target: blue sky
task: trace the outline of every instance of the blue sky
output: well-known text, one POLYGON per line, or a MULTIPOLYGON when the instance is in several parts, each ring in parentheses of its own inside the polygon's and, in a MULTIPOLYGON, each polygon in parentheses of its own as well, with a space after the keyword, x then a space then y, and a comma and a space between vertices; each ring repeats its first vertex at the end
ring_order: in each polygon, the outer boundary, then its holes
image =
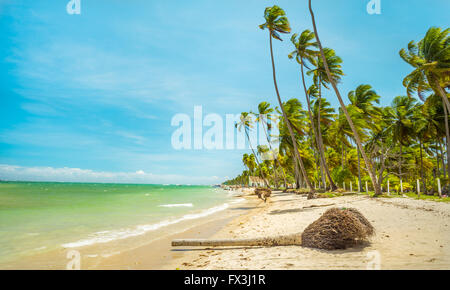
MULTIPOLYGON (((67 0, 30 1, 0 0, 0 179, 54 180, 59 181, 104 181, 207 184, 221 182, 227 177, 235 176, 242 170, 241 157, 245 150, 174 150, 171 145, 171 135, 176 128, 171 126, 171 118, 178 113, 193 115, 194 105, 202 105, 204 113, 233 114, 256 109, 258 102, 267 101, 276 106, 276 98, 272 81, 267 32, 258 29, 258 25, 264 22, 263 13, 265 7, 276 4, 285 9, 294 33, 311 27, 306 1, 227 0, 155 1, 81 0, 81 15, 66 14, 67 0)), ((382 102, 385 106, 396 96, 405 94, 401 79, 411 70, 398 56, 398 51, 412 40, 419 40, 430 26, 449 27, 450 2, 446 0, 381 0, 382 15, 369 15, 366 10, 367 0, 314 0, 313 4, 323 45, 333 48, 343 59, 345 76, 340 88, 344 95, 362 83, 371 84, 382 97, 382 102)), ((274 42, 274 46, 280 90, 283 98, 297 97, 303 102, 298 66, 286 56, 292 49, 288 35, 283 42, 274 42)), ((338 101, 330 91, 325 95, 335 107, 338 101)))

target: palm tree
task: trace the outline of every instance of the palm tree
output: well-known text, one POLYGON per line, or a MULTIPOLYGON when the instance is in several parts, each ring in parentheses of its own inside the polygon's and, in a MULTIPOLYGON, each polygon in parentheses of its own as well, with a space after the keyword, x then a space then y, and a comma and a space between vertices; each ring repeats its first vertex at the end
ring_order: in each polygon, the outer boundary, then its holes
POLYGON ((375 192, 375 196, 381 195, 381 189, 375 177, 375 174, 372 162, 367 156, 362 145, 359 135, 348 112, 338 89, 335 81, 332 76, 328 66, 319 36, 317 30, 314 14, 312 7, 311 0, 309 0, 309 10, 312 18, 312 22, 314 29, 314 31, 319 48, 322 59, 323 60, 326 72, 332 86, 340 103, 340 105, 343 111, 352 130, 355 140, 360 151, 366 164, 367 170, 371 179, 375 192))
MULTIPOLYGON (((360 85, 353 91, 349 92, 348 97, 350 101, 352 106, 360 113, 359 115, 364 119, 369 128, 374 129, 377 125, 379 119, 381 115, 381 110, 372 103, 379 103, 380 96, 374 91, 370 85, 360 85)), ((360 187, 359 190, 362 191, 361 171, 360 164, 360 154, 359 149, 357 146, 358 166, 358 178, 360 187)))
POLYGON ((274 152, 273 148, 272 147, 272 142, 271 142, 269 137, 269 133, 271 129, 271 123, 267 122, 272 119, 271 118, 271 114, 272 114, 274 110, 270 107, 270 103, 266 102, 261 102, 258 106, 258 113, 251 113, 254 114, 256 118, 255 120, 258 124, 259 121, 263 127, 266 138, 271 152, 274 160, 274 169, 275 179, 277 179, 277 165, 280 165, 285 185, 286 183, 286 177, 284 171, 279 162, 278 156, 278 152, 274 152))
POLYGON ((272 39, 273 38, 283 41, 282 40, 279 33, 290 33, 291 30, 289 22, 283 9, 275 5, 274 6, 266 8, 264 13, 265 23, 259 26, 262 30, 267 28, 269 32, 269 37, 271 57, 273 76, 274 84, 277 97, 282 113, 290 134, 294 148, 294 155, 300 167, 306 182, 311 192, 315 190, 312 187, 308 177, 302 160, 299 154, 297 145, 291 125, 286 115, 281 98, 280 96, 276 79, 276 70, 274 61, 272 39))
POLYGON ((397 96, 393 101, 391 107, 387 108, 386 112, 387 116, 386 117, 391 120, 387 122, 390 124, 386 129, 386 130, 391 132, 394 142, 399 143, 400 153, 398 171, 400 182, 403 179, 402 174, 402 162, 403 146, 408 146, 412 138, 415 134, 413 124, 414 124, 413 119, 416 108, 416 101, 414 98, 410 98, 406 96, 397 96))
POLYGON ((417 91, 420 98, 423 100, 423 91, 427 91, 430 87, 437 95, 441 96, 444 108, 447 145, 447 155, 448 173, 450 176, 450 131, 448 123, 448 115, 450 112, 450 102, 445 88, 450 86, 450 39, 449 35, 450 29, 441 30, 441 28, 431 27, 427 32, 424 38, 418 43, 411 41, 408 45, 408 52, 404 49, 400 50, 399 54, 404 61, 411 65, 414 69, 409 75, 405 77, 403 83, 407 90, 408 96, 411 96, 412 92, 417 91))
POLYGON ((311 103, 308 92, 306 86, 304 72, 304 67, 309 69, 308 62, 314 66, 316 62, 315 58, 319 53, 311 48, 317 47, 317 43, 314 41, 315 37, 313 33, 309 30, 305 30, 297 38, 297 34, 293 34, 290 41, 295 45, 295 50, 287 56, 292 60, 295 56, 296 61, 300 64, 301 72, 302 82, 307 103, 308 107, 308 113, 312 130, 314 133, 319 154, 320 161, 321 165, 324 169, 330 184, 332 192, 337 189, 337 187, 331 177, 325 158, 324 148, 321 145, 317 132, 314 120, 312 116, 311 109, 311 103))
POLYGON ((447 111, 450 111, 450 102, 444 88, 450 86, 450 38, 448 35, 450 29, 441 30, 441 28, 431 27, 427 32, 424 38, 418 43, 411 41, 408 45, 408 51, 401 49, 399 53, 403 60, 415 68, 404 80, 404 84, 407 88, 408 97, 412 91, 416 90, 420 93, 424 88, 425 79, 430 88, 437 94, 440 95, 446 107, 447 111))
POLYGON ((424 170, 423 160, 424 142, 433 138, 433 136, 437 136, 435 120, 433 118, 434 113, 434 108, 429 106, 426 102, 425 104, 417 106, 413 114, 414 124, 413 124, 415 136, 419 140, 420 156, 420 175, 422 182, 425 194, 427 193, 427 187, 425 175, 424 170))
MULTIPOLYGON (((330 79, 329 79, 322 58, 318 55, 315 68, 312 69, 307 72, 307 75, 312 75, 314 84, 317 89, 318 103, 319 107, 321 107, 322 99, 322 86, 329 90, 330 79)), ((324 48, 323 50, 327 64, 333 80, 337 83, 341 78, 344 74, 341 67, 342 61, 340 57, 336 55, 335 51, 329 48, 324 48)), ((320 114, 322 110, 319 110, 317 117, 317 126, 319 147, 324 149, 321 126, 321 116, 320 114)), ((326 150, 322 149, 323 153, 326 150)))
POLYGON ((249 155, 245 153, 244 155, 243 153, 242 161, 244 165, 244 167, 245 167, 250 170, 248 163, 248 161, 249 155))
MULTIPOLYGON (((250 148, 252 151, 258 166, 261 166, 259 161, 256 155, 250 139, 248 131, 249 131, 252 125, 251 124, 251 117, 248 112, 242 112, 240 118, 241 122, 235 124, 235 127, 241 132, 242 128, 244 129, 250 148)), ((261 174, 266 186, 269 188, 270 187, 264 175, 265 174, 261 174)))

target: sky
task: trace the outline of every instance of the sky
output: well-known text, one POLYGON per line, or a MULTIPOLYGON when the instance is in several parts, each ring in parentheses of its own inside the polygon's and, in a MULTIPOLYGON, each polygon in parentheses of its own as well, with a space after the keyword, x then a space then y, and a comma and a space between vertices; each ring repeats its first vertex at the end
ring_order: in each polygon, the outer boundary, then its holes
MULTIPOLYGON (((226 115, 257 109, 258 103, 265 101, 277 106, 272 78, 268 34, 257 27, 264 22, 263 14, 265 7, 276 4, 285 9, 294 33, 313 28, 306 1, 229 0, 225 1, 201 0, 183 1, 179 0, 157 1, 81 0, 81 14, 69 14, 65 8, 69 0, 0 0, 0 180, 205 184, 217 184, 243 171, 242 154, 251 152, 247 149, 177 150, 172 144, 172 136, 177 128, 171 121, 176 114, 187 114, 193 120, 195 106, 202 106, 203 115, 216 114, 224 119, 226 115)), ((381 105, 388 105, 395 96, 406 94, 401 80, 412 69, 398 57, 398 51, 412 40, 420 40, 431 26, 449 27, 450 2, 446 0, 381 0, 381 14, 368 14, 366 7, 370 0, 313 0, 320 39, 324 46, 333 48, 343 60, 344 77, 339 87, 344 96, 361 84, 371 84, 382 98, 381 105)), ((285 100, 295 97, 304 102, 298 65, 286 57, 293 49, 288 36, 284 35, 284 42, 274 41, 274 53, 281 96, 285 100)), ((339 104, 333 92, 323 93, 335 108, 339 104)))

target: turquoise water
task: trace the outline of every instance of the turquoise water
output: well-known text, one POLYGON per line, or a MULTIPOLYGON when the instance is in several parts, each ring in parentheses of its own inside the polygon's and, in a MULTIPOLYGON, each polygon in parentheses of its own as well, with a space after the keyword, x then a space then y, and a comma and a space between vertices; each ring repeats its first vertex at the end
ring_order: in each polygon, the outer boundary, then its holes
POLYGON ((204 186, 148 185, 116 184, 47 183, 29 182, 0 182, 0 262, 6 262, 42 251, 83 246, 107 242, 140 235, 185 220, 203 217, 226 208, 231 198, 225 190, 204 186))

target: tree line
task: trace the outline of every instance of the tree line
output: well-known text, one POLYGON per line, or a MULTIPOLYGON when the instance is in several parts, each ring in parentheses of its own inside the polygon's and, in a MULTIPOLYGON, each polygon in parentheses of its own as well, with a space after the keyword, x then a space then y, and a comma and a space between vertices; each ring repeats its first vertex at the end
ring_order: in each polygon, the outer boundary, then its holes
POLYGON ((298 64, 300 79, 299 84, 304 95, 304 107, 297 97, 283 101, 278 89, 273 40, 282 40, 282 35, 292 33, 289 21, 283 9, 277 6, 267 7, 264 12, 265 23, 258 27, 268 33, 274 87, 278 102, 277 107, 265 102, 259 104, 256 112, 250 111, 241 113, 241 122, 235 125, 240 130, 244 130, 250 143, 249 132, 256 123, 263 126, 269 145, 251 146, 252 153, 243 155, 242 161, 245 169, 239 176, 224 183, 247 185, 249 176, 260 176, 268 187, 277 187, 295 184, 297 188, 304 187, 313 192, 318 188, 334 191, 346 183, 359 184, 361 192, 363 183, 369 182, 376 196, 381 195, 389 180, 393 189, 402 186, 404 191, 413 190, 417 178, 422 183, 421 190, 428 194, 436 194, 438 177, 444 186, 444 192, 449 191, 450 169, 450 138, 448 117, 450 110, 448 90, 450 86, 450 44, 449 29, 431 27, 420 41, 412 41, 399 51, 399 56, 411 66, 411 73, 404 77, 405 96, 396 96, 389 106, 380 106, 380 97, 370 84, 362 84, 347 93, 348 105, 346 105, 338 85, 344 75, 341 59, 332 48, 323 47, 318 33, 312 6, 309 0, 309 8, 313 29, 292 34, 290 40, 294 49, 287 57, 298 64), (329 91, 337 97, 340 106, 336 111, 324 96, 324 92, 329 91), (276 149, 270 141, 273 124, 277 124, 279 133, 276 149), (269 152, 272 158, 264 158, 269 152), (307 86, 308 79, 313 85, 307 86))

